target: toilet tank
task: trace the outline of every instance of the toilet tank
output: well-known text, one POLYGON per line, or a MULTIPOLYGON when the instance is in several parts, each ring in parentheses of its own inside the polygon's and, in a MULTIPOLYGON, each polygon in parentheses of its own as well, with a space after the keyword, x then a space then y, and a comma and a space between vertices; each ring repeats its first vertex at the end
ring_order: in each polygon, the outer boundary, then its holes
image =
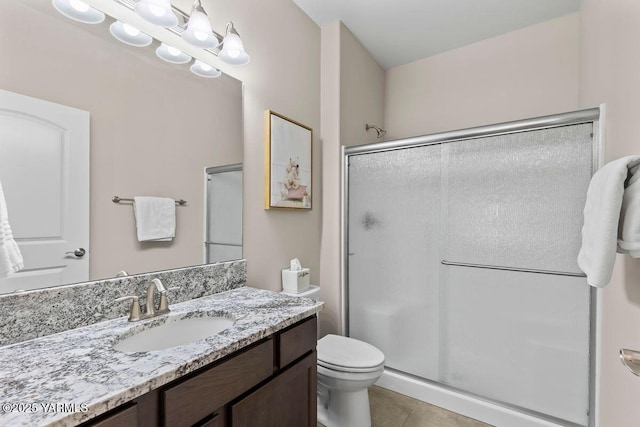
POLYGON ((321 300, 321 290, 319 286, 315 285, 309 285, 309 289, 306 291, 302 291, 304 292, 297 293, 282 291, 282 293, 291 296, 300 297, 304 297, 313 299, 317 300, 321 300))

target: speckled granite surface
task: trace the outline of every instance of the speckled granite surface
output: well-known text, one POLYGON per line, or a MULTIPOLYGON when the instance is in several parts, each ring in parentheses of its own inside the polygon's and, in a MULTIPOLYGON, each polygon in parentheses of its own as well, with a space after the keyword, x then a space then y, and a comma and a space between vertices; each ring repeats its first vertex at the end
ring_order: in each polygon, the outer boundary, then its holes
POLYGON ((0 348, 0 426, 37 426, 41 425, 72 426, 92 418, 240 349, 320 311, 322 304, 310 299, 291 297, 278 293, 246 287, 236 289, 172 305, 172 312, 167 315, 139 322, 128 322, 124 317, 0 348), (112 349, 113 344, 130 335, 133 328, 147 327, 181 318, 208 315, 222 315, 236 319, 235 324, 225 331, 195 343, 173 348, 142 353, 125 353, 112 349))
POLYGON ((203 265, 83 283, 43 289, 15 294, 0 295, 0 345, 5 345, 48 335, 71 329, 125 316, 129 311, 130 302, 115 303, 114 299, 128 295, 136 295, 140 297, 140 302, 144 307, 147 284, 153 278, 160 278, 166 288, 179 286, 180 289, 168 292, 170 303, 182 302, 243 286, 246 281, 246 260, 241 260, 224 263, 203 265))

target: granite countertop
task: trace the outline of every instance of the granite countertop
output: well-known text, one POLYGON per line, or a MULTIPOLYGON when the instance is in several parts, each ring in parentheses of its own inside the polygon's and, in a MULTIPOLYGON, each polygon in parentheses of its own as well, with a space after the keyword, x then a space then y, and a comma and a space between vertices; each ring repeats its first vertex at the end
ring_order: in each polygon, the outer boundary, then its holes
POLYGON ((0 425, 13 426, 29 426, 44 425, 71 426, 81 423, 200 368, 320 311, 323 304, 310 299, 292 297, 278 293, 246 287, 236 289, 172 305, 170 314, 138 322, 128 322, 126 318, 120 318, 6 346, 0 348, 0 425), (234 325, 225 331, 194 343, 162 350, 134 353, 123 353, 112 348, 113 344, 140 329, 183 318, 208 315, 227 316, 236 320, 234 325))

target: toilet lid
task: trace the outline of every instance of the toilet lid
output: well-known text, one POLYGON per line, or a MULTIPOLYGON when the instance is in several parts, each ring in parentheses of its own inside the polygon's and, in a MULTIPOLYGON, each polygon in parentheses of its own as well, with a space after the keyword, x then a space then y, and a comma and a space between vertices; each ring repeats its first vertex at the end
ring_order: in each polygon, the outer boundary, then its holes
POLYGON ((352 368, 356 371, 361 371, 365 369, 374 369, 379 367, 385 362, 384 354, 378 349, 372 345, 353 338, 329 334, 324 337, 317 342, 317 355, 318 363, 323 366, 339 370, 348 370, 352 368))

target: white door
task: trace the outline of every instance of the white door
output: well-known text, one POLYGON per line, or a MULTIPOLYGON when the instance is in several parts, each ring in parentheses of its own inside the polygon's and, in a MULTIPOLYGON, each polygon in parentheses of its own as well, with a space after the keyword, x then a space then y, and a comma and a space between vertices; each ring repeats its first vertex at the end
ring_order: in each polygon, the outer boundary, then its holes
POLYGON ((9 279, 0 279, 0 293, 54 286, 88 280, 89 274, 89 112, 6 91, 0 89, 0 181, 3 187, 12 231, 24 258, 24 269, 9 279))

